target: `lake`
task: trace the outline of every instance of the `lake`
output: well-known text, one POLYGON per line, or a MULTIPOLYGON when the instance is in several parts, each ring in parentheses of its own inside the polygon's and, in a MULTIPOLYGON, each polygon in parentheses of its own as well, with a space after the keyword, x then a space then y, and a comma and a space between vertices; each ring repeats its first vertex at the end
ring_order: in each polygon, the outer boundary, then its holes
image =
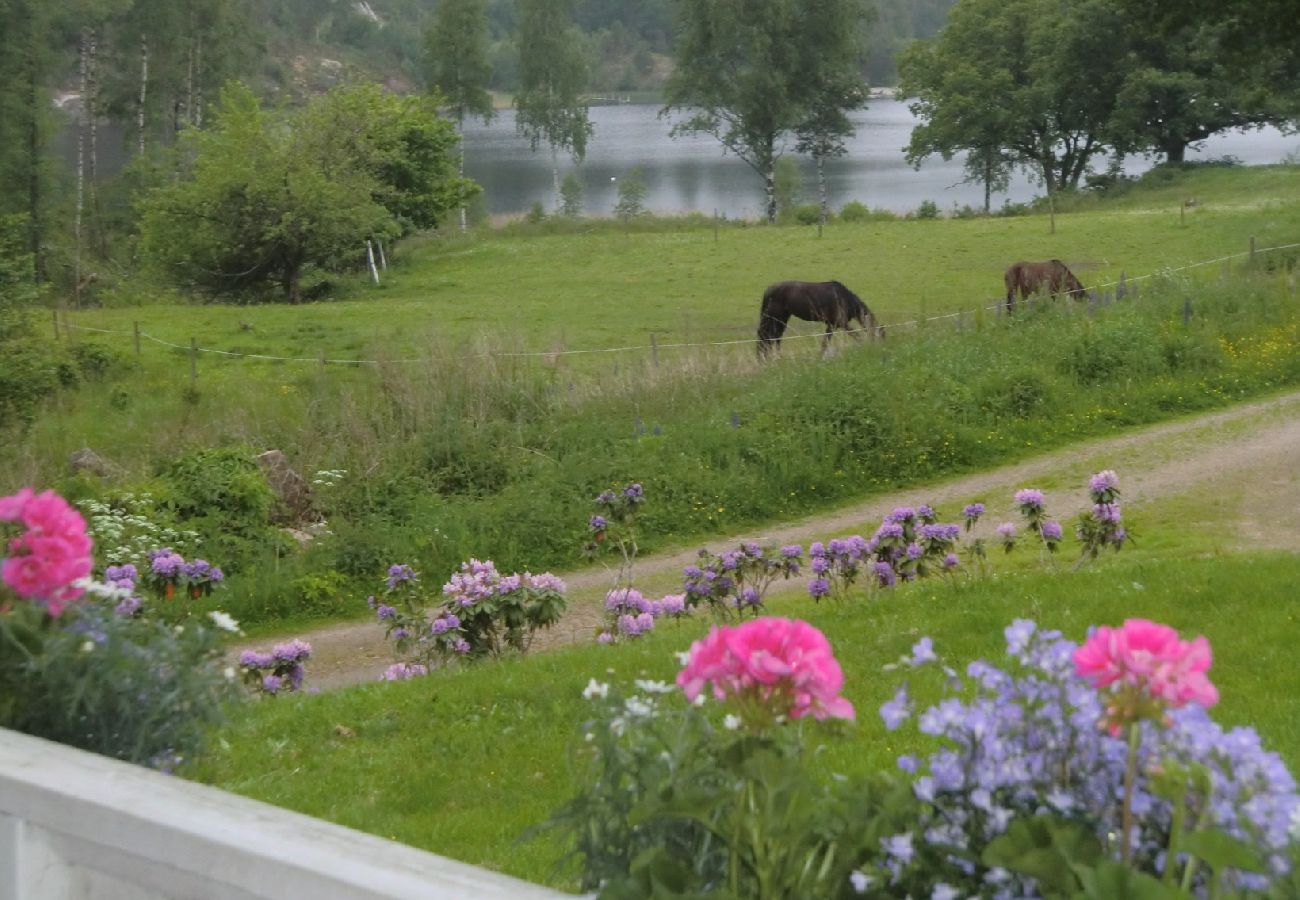
MULTIPOLYGON (((617 179, 634 166, 641 165, 647 189, 645 208, 656 213, 718 212, 729 217, 760 218, 763 211, 762 180, 745 162, 724 153, 715 138, 701 135, 672 139, 668 133, 673 121, 658 118, 659 107, 643 105, 592 106, 589 114, 594 127, 586 158, 577 170, 584 188, 584 212, 589 215, 610 215, 617 200, 617 179)), ((858 133, 848 143, 848 155, 827 163, 827 183, 833 209, 851 200, 898 212, 914 210, 925 200, 934 201, 943 211, 966 204, 981 206, 984 192, 979 184, 963 184, 962 159, 929 158, 918 171, 905 164, 902 150, 916 121, 903 101, 876 99, 852 117, 858 133)), ((515 131, 514 110, 506 110, 489 124, 467 123, 465 131, 466 173, 484 186, 487 205, 492 214, 522 213, 539 200, 548 210, 555 205, 549 149, 544 146, 535 154, 515 131)), ((1187 153, 1189 161, 1231 155, 1248 164, 1275 164, 1289 153, 1300 154, 1300 136, 1286 136, 1274 128, 1218 134, 1187 153)), ((1042 191, 1019 173, 1005 194, 994 194, 993 205, 1000 206, 1004 199, 1023 202, 1042 191)), ((808 200, 816 198, 815 168, 810 160, 798 158, 808 200)), ((1125 170, 1132 175, 1148 169, 1154 161, 1135 158, 1126 162, 1125 170)), ((568 158, 561 156, 561 177, 572 166, 568 158)))

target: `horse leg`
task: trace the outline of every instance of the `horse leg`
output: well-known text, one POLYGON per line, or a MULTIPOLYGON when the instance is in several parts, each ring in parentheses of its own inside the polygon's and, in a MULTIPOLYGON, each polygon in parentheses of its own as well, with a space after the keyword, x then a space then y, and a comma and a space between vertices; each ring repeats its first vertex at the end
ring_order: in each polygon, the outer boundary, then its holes
POLYGON ((835 326, 832 324, 827 324, 825 333, 822 342, 822 357, 826 356, 829 350, 831 340, 835 326))
POLYGON ((758 331, 758 353, 761 358, 765 358, 779 348, 782 336, 787 326, 788 316, 783 317, 763 312, 758 331))

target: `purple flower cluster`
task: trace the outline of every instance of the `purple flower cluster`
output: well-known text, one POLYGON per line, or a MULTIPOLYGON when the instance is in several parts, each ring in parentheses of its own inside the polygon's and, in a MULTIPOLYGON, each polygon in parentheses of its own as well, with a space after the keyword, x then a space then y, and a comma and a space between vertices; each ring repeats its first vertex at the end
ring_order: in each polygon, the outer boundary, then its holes
POLYGON ((862 573, 866 573, 868 586, 883 588, 895 586, 901 580, 907 581, 955 569, 960 563, 955 551, 963 526, 937 522, 938 514, 930 505, 924 504, 916 508, 900 506, 884 517, 879 527, 869 540, 858 536, 811 545, 809 551, 815 577, 808 585, 810 595, 817 599, 823 596, 844 596, 862 573))
POLYGON ((167 579, 176 579, 182 574, 185 561, 181 555, 168 547, 150 551, 147 555, 150 561, 150 570, 153 575, 167 579))
MULTIPOLYGON (((1054 631, 1039 630, 1030 620, 1018 620, 1006 629, 1007 651, 1017 664, 1008 671, 978 660, 966 668, 974 692, 969 701, 950 696, 918 715, 918 730, 943 740, 944 747, 923 760, 900 757, 899 768, 916 774, 912 788, 926 810, 916 829, 926 849, 927 877, 988 883, 995 896, 1019 897, 1028 886, 1002 872, 976 866, 982 847, 1005 830, 1014 818, 1050 811, 1095 824, 1100 839, 1119 832, 1128 743, 1098 727, 1105 701, 1089 683, 1075 674, 1075 645, 1054 631)), ((1159 875, 1173 812, 1172 803, 1153 790, 1152 775, 1171 762, 1207 767, 1211 775, 1211 794, 1191 798, 1192 806, 1209 811, 1210 824, 1261 849, 1275 875, 1287 871, 1288 825, 1300 804, 1294 780, 1277 754, 1263 750, 1257 733, 1245 727, 1224 731, 1196 704, 1173 711, 1166 726, 1144 723, 1133 803, 1140 827, 1134 831, 1134 859, 1150 861, 1159 875)), ((887 729, 894 730, 915 712, 905 687, 879 709, 887 729)), ((923 641, 913 648, 913 664, 935 661, 932 645, 923 641)), ((901 869, 884 865, 884 874, 896 879, 901 869)))
POLYGON ((1083 556, 1095 558, 1106 549, 1120 550, 1129 538, 1127 530, 1122 523, 1117 475, 1112 470, 1105 470, 1091 477, 1089 484, 1090 497, 1093 502, 1093 509, 1081 515, 1076 525, 1076 534, 1083 546, 1083 556))
POLYGON ((1044 509, 1045 498, 1043 492, 1037 489, 1026 488, 1017 491, 1014 496, 1015 503, 1026 516, 1033 512, 1040 512, 1044 509))
POLYGON ((610 623, 596 635, 598 643, 611 643, 623 639, 635 638, 652 631, 660 618, 677 618, 688 614, 685 594, 669 594, 658 600, 650 600, 633 587, 624 587, 608 591, 604 605, 610 623))
POLYGON ((270 652, 246 650, 241 653, 239 661, 246 684, 258 692, 269 695, 276 695, 282 692, 300 690, 305 676, 305 662, 312 654, 311 644, 299 639, 292 640, 274 645, 270 652))
POLYGON ((134 565, 128 563, 120 566, 111 565, 106 568, 104 577, 107 584, 114 587, 126 590, 134 590, 139 576, 138 571, 134 565))
POLYGON ((389 591, 396 589, 398 585, 417 579, 417 575, 410 565, 403 564, 394 564, 389 567, 386 581, 389 591))
POLYGON ((408 680, 427 675, 429 670, 425 664, 400 662, 389 666, 381 675, 379 680, 388 682, 408 680))
POLYGON ((747 541, 716 556, 703 549, 699 552, 699 563, 683 568, 685 602, 691 608, 705 603, 718 614, 728 616, 734 612, 758 614, 763 605, 763 599, 769 586, 777 579, 797 576, 801 568, 801 546, 787 545, 777 550, 764 548, 752 541, 747 541))
MULTIPOLYGON (((146 578, 164 597, 170 599, 177 587, 187 587, 194 598, 210 594, 213 587, 224 580, 224 571, 201 558, 187 562, 184 558, 169 547, 148 551, 150 566, 146 578)), ((111 567, 120 570, 129 568, 132 573, 136 571, 134 566, 111 567)))

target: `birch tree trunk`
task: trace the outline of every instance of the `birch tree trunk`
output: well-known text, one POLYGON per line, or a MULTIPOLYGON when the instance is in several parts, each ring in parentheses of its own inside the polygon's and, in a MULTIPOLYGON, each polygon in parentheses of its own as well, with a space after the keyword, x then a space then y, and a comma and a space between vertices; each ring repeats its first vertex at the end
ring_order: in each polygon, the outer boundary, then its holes
POLYGON ((98 29, 91 28, 89 35, 87 69, 87 91, 84 103, 88 118, 89 132, 88 184, 93 244, 102 256, 107 256, 106 238, 102 225, 102 213, 98 191, 98 94, 99 84, 97 67, 98 63, 98 29))
POLYGON ((203 46, 201 33, 195 35, 194 74, 194 103, 192 119, 192 124, 197 128, 201 128, 203 123, 203 107, 204 103, 203 84, 204 78, 202 52, 203 46))
POLYGON ((147 36, 143 31, 140 36, 140 44, 141 52, 140 83, 138 97, 137 119, 138 135, 138 155, 144 157, 146 150, 146 106, 149 70, 149 53, 147 36))
POLYGON ((767 164, 764 176, 765 180, 766 208, 766 217, 769 224, 775 223, 776 217, 775 174, 774 172, 775 160, 769 160, 767 164))
MULTIPOLYGON (((463 116, 459 116, 457 124, 457 129, 460 136, 460 143, 459 174, 462 179, 464 178, 465 164, 465 153, 463 123, 463 116)), ((460 229, 463 234, 467 231, 467 210, 463 202, 459 208, 460 229)))
POLYGON ((558 170, 558 154, 557 149, 553 143, 551 149, 552 163, 553 187, 555 194, 555 207, 557 211, 561 209, 562 203, 558 170))
POLYGON ((824 168, 825 157, 819 154, 816 158, 817 174, 820 202, 820 224, 825 225, 828 220, 828 196, 824 168))

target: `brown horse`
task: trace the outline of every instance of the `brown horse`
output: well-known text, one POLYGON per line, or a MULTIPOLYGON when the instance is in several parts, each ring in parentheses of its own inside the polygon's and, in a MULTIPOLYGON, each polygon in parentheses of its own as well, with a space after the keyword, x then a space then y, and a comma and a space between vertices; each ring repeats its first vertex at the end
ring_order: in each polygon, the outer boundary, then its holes
POLYGON ((1045 291, 1054 298, 1063 292, 1077 300, 1085 299, 1085 288, 1060 259, 1054 259, 1044 262, 1017 262, 1007 269, 1004 277, 1007 311, 1011 312, 1014 308, 1016 294, 1024 301, 1033 295, 1045 291))
POLYGON ((877 337, 883 337, 884 331, 874 315, 859 297, 838 281, 818 282, 786 281, 769 286, 763 295, 758 333, 758 355, 763 358, 779 346, 790 317, 825 323, 826 329, 822 344, 822 352, 826 353, 835 328, 843 329, 859 340, 866 331, 877 337), (860 323, 858 328, 850 327, 853 322, 860 323))

